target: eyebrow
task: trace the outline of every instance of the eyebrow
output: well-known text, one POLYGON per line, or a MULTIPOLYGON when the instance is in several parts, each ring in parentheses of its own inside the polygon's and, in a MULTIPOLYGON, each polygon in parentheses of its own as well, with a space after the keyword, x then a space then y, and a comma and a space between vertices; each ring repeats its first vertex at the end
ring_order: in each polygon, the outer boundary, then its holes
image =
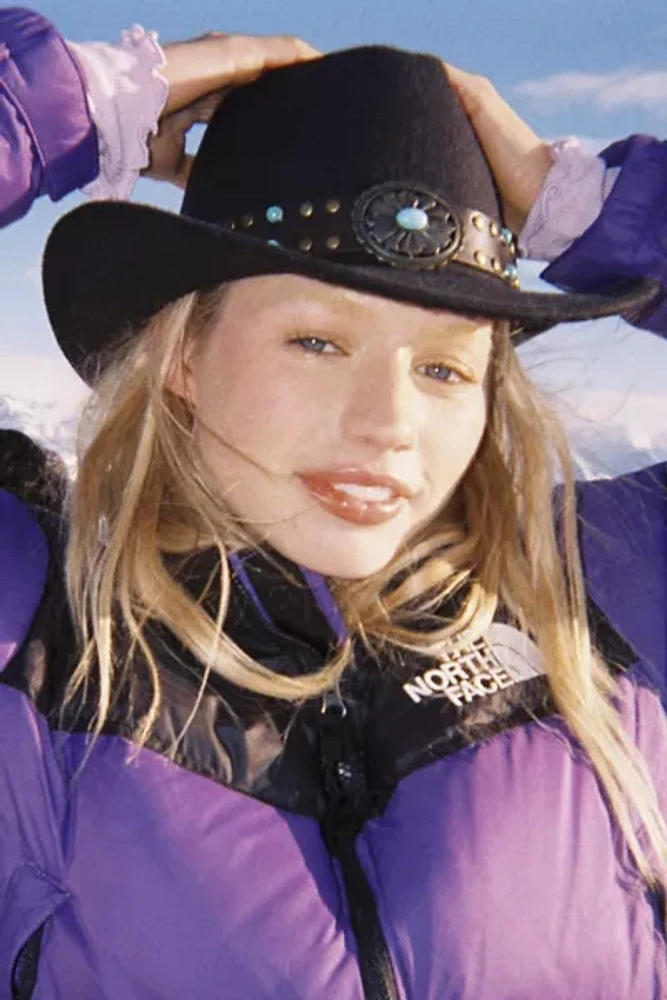
MULTIPOLYGON (((277 311, 288 315, 298 313, 300 318, 321 328, 322 332, 333 331, 334 326, 342 321, 365 321, 367 305, 357 299, 355 290, 335 287, 328 291, 334 291, 333 297, 324 292, 316 296, 295 297, 291 295, 266 303, 259 311, 260 321, 265 315, 274 316, 277 311)), ((444 311, 425 310, 419 338, 445 338, 455 346, 468 348, 476 346, 483 332, 494 324, 490 317, 476 317, 444 311)))

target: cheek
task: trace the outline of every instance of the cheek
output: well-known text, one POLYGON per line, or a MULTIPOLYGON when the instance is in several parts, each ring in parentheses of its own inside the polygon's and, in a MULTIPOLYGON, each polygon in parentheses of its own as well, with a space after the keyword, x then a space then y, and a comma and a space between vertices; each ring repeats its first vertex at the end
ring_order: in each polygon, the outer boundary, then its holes
MULTIPOLYGON (((195 373, 198 420, 217 437, 267 468, 279 471, 313 447, 313 443, 323 439, 332 423, 333 402, 323 398, 323 386, 315 393, 286 366, 282 367, 280 352, 253 349, 252 345, 217 345, 203 356, 195 373), (323 419, 323 413, 328 414, 328 419, 323 419)), ((205 433, 200 435, 201 447, 212 455, 215 448, 205 433)), ((225 461, 233 461, 233 454, 225 455, 225 461)))
POLYGON ((479 391, 463 400, 459 405, 448 406, 431 422, 426 450, 426 473, 436 501, 440 502, 450 496, 462 478, 478 450, 486 426, 487 416, 487 403, 485 391, 480 387, 479 391))

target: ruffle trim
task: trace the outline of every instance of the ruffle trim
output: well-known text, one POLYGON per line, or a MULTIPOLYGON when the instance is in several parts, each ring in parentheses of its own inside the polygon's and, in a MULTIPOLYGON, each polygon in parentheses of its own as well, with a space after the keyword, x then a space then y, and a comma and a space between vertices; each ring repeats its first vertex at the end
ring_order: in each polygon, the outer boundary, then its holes
POLYGON ((532 208, 519 240, 523 256, 544 261, 552 261, 563 253, 597 218, 618 174, 618 170, 606 170, 605 164, 597 155, 585 151, 577 138, 560 139, 551 145, 551 152, 554 163, 532 208))
POLYGON ((100 173, 94 181, 81 190, 93 199, 127 200, 139 175, 149 164, 148 139, 158 131, 159 120, 167 100, 169 86, 162 71, 167 62, 155 31, 147 31, 139 25, 133 25, 131 29, 122 32, 118 47, 99 42, 71 46, 80 59, 86 74, 91 111, 97 128, 100 157, 100 173))

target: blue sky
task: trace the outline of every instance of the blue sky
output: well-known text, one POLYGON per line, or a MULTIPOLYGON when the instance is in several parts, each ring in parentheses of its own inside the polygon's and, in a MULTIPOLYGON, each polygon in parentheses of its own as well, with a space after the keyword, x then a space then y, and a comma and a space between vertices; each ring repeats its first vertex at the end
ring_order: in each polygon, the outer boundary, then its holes
MULTIPOLYGON (((665 136, 667 129, 667 7, 663 0, 557 0, 552 4, 511 0, 459 0, 458 4, 439 0, 320 0, 227 0, 219 5, 208 0, 170 1, 160 3, 98 0, 52 0, 39 5, 70 40, 117 40, 120 29, 136 22, 158 30, 163 41, 193 36, 210 29, 258 34, 297 33, 325 51, 373 40, 437 53, 452 62, 490 76, 507 99, 544 136, 577 134, 605 141, 637 130, 665 136)), ((59 215, 78 204, 79 196, 74 194, 56 205, 44 202, 35 207, 28 218, 0 234, 0 293, 2 304, 0 347, 4 352, 55 354, 40 298, 39 263, 44 237, 59 215)), ((178 193, 142 180, 135 190, 135 198, 178 209, 178 193)))

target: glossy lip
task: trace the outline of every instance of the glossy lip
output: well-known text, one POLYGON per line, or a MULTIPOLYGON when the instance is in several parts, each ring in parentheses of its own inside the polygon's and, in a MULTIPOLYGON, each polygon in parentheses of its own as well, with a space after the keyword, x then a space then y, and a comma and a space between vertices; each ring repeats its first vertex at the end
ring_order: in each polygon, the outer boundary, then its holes
POLYGON ((352 523, 363 525, 379 525, 385 523, 398 515, 404 507, 405 501, 414 498, 416 492, 403 482, 387 475, 371 472, 367 469, 346 467, 346 468, 320 470, 312 473, 304 473, 299 477, 308 491, 324 509, 335 516, 352 523), (389 499, 380 501, 366 500, 348 495, 336 489, 336 483, 384 487, 391 490, 393 495, 389 499))

